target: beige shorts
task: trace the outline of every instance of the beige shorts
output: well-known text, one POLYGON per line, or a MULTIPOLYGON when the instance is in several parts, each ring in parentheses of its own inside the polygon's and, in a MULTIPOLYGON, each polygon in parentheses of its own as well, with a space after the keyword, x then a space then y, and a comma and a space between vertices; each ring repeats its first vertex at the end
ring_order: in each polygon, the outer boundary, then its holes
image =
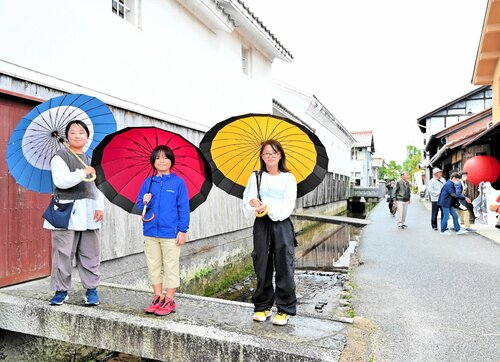
POLYGON ((178 288, 180 285, 180 280, 179 276, 180 270, 179 263, 181 247, 176 244, 176 238, 160 238, 145 236, 144 239, 144 251, 147 263, 149 279, 153 285, 162 283, 165 288, 178 288))

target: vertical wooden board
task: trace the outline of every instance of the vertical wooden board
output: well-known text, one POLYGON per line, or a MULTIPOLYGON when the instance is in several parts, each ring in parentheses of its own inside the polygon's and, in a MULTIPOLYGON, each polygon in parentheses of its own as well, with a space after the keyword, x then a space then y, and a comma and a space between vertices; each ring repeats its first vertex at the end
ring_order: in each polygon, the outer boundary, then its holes
POLYGON ((41 215, 51 196, 30 191, 17 184, 8 171, 6 160, 6 147, 11 134, 21 118, 31 110, 38 103, 9 95, 0 94, 0 191, 3 196, 0 200, 0 287, 50 275, 50 232, 42 228, 42 220, 41 215))

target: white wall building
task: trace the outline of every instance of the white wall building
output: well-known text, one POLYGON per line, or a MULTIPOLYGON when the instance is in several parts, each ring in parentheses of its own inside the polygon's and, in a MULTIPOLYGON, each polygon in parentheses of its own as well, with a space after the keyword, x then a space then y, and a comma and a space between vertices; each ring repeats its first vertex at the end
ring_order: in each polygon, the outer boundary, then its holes
POLYGON ((351 182, 356 186, 367 187, 371 187, 373 178, 372 161, 372 157, 375 151, 373 131, 369 130, 370 131, 364 131, 352 132, 352 134, 357 141, 352 149, 351 157, 352 159, 351 182))
POLYGON ((351 134, 331 113, 323 103, 315 96, 279 81, 275 81, 273 89, 274 109, 275 114, 287 117, 305 125, 314 131, 325 147, 327 151, 329 159, 328 171, 340 175, 349 176, 351 168, 351 147, 355 144, 355 139, 351 134))
MULTIPOLYGON (((252 112, 272 113, 272 63, 275 58, 290 62, 293 56, 252 12, 239 0, 88 0, 14 1, 0 0, 0 32, 3 36, 0 51, 0 94, 41 101, 66 93, 82 93, 99 98, 109 106, 116 118, 118 129, 128 126, 155 125, 179 133, 196 145, 212 125, 231 116, 252 112)), ((189 240, 197 240, 248 228, 252 223, 241 214, 241 201, 213 186, 207 202, 192 213, 189 240)), ((141 219, 107 203, 103 228, 103 260, 142 252, 141 219)))
POLYGON ((0 30, 3 35, 0 51, 0 71, 41 84, 56 87, 65 92, 75 92, 78 86, 86 87, 88 93, 96 92, 107 103, 113 104, 121 100, 142 106, 143 110, 172 122, 203 130, 232 115, 250 112, 271 112, 272 62, 275 58, 290 61, 292 56, 272 34, 241 1, 189 0, 114 0, 110 1, 96 0, 4 1, 0 2, 0 30), (58 80, 65 80, 64 86, 58 80))

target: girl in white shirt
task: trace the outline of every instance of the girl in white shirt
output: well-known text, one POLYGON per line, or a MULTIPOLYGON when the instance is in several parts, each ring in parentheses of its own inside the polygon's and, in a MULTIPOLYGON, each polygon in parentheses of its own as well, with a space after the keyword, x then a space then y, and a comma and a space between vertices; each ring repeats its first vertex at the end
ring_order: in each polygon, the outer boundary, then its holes
POLYGON ((255 313, 253 319, 257 321, 264 321, 271 316, 271 308, 275 302, 278 310, 273 322, 276 326, 287 324, 289 316, 296 314, 296 301, 294 275, 295 267, 295 259, 294 255, 295 239, 293 225, 289 217, 294 209, 297 195, 297 186, 295 177, 286 167, 286 156, 280 142, 273 140, 264 141, 261 147, 260 158, 261 170, 251 175, 243 195, 243 208, 246 216, 250 217, 257 214, 254 224, 253 239, 254 249, 252 255, 255 272, 257 276, 257 285, 252 298, 255 313), (274 291, 272 280, 274 270, 276 273, 275 282, 276 288, 274 291))

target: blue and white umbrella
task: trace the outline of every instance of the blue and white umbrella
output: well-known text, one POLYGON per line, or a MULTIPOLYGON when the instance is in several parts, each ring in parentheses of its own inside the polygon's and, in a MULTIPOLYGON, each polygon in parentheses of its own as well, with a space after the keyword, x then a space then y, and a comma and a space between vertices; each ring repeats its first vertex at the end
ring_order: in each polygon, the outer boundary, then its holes
POLYGON ((50 167, 50 162, 53 156, 60 148, 64 147, 66 125, 73 120, 83 121, 89 129, 90 136, 84 151, 93 150, 106 135, 116 131, 116 122, 110 110, 103 102, 96 98, 81 94, 68 94, 53 98, 37 106, 22 118, 14 130, 7 145, 6 156, 9 171, 18 184, 30 190, 42 193, 53 193, 53 185, 50 167))

